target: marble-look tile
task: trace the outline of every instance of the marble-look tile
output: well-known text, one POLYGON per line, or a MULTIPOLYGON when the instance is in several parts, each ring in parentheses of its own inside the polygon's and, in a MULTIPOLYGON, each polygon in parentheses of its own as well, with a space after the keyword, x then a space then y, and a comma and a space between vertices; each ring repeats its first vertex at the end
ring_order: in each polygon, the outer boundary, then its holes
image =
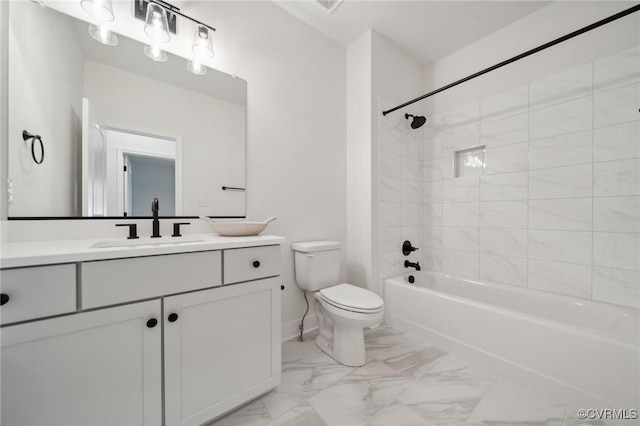
POLYGON ((640 45, 639 45, 594 61, 594 91, 598 92, 628 85, 640 81, 640 45))
POLYGON ((461 177, 449 180, 442 181, 442 202, 464 202, 479 201, 479 176, 470 176, 468 177, 461 177))
POLYGON ((496 378, 495 374, 489 371, 460 364, 449 355, 440 358, 434 362, 431 371, 414 382, 408 389, 398 396, 398 401, 408 406, 431 424, 438 425, 444 424, 451 425, 460 425, 464 423, 496 378))
POLYGON ((492 148, 517 143, 526 142, 528 139, 528 114, 525 113, 500 119, 493 121, 483 121, 480 128, 480 143, 488 148, 492 148))
POLYGON ((423 135, 424 139, 428 139, 433 138, 441 134, 443 129, 443 119, 442 114, 434 114, 430 113, 426 115, 427 122, 422 127, 423 131, 423 135))
POLYGON ((572 231, 544 230, 530 230, 528 241, 528 254, 530 259, 548 260, 552 261, 590 265, 592 258, 592 232, 572 231))
POLYGON ((430 371, 432 366, 431 363, 443 356, 446 355, 446 352, 436 347, 425 347, 406 354, 402 354, 385 360, 385 363, 396 371, 412 379, 420 378, 430 371))
POLYGON ((586 165, 571 166, 548 169, 536 170, 529 171, 529 199, 535 199, 568 198, 587 197, 591 197, 593 192, 592 183, 593 172, 591 163, 586 165))
POLYGON ((442 139, 440 135, 431 138, 425 139, 423 145, 423 159, 424 161, 428 160, 442 157, 442 139))
POLYGON ((440 181, 442 178, 442 159, 438 158, 424 161, 422 167, 423 182, 440 181))
POLYGON ((498 377, 487 393, 477 405, 471 414, 471 418, 482 421, 491 425, 497 424, 555 426, 562 426, 565 413, 565 406, 552 399, 548 396, 534 391, 510 380, 498 377))
POLYGON ((326 424, 311 406, 307 403, 302 403, 287 411, 266 425, 269 426, 296 426, 300 425, 311 426, 325 426, 326 424))
POLYGON ((415 203, 401 203, 401 226, 416 226, 420 225, 421 209, 422 205, 415 203))
POLYGON ((269 412, 272 418, 276 418, 301 403, 306 401, 314 395, 353 371, 353 368, 339 364, 322 352, 318 356, 288 363, 283 362, 282 371, 282 383, 273 391, 260 399, 269 412))
POLYGON ((633 121, 599 128, 594 130, 593 160, 596 162, 628 159, 640 157, 640 121, 633 121))
POLYGON ((386 176, 381 176, 379 180, 379 193, 378 191, 380 201, 395 202, 401 202, 402 198, 402 189, 403 183, 402 179, 386 176))
POLYGON ((640 309, 640 271, 636 271, 601 267, 593 267, 593 299, 595 300, 627 306, 640 309))
POLYGON ((442 248, 442 238, 443 232, 441 226, 423 226, 422 243, 424 247, 438 248, 442 248))
POLYGON ((517 228, 526 229, 528 225, 528 208, 527 201, 489 201, 480 203, 480 227, 506 228, 517 228))
POLYGON ((380 227, 378 230, 378 253, 381 254, 385 253, 396 252, 401 249, 402 227, 380 227))
POLYGON ((469 126, 469 125, 478 121, 480 117, 480 105, 479 101, 471 101, 446 111, 442 114, 443 118, 443 131, 447 131, 456 128, 469 126))
POLYGON ((423 269, 437 271, 442 271, 442 248, 431 248, 427 247, 422 249, 420 254, 421 258, 421 265, 423 269))
POLYGON ((485 173, 488 175, 506 173, 525 171, 528 169, 528 144, 527 142, 487 149, 486 169, 485 173))
POLYGON ((579 418, 578 414, 578 410, 586 408, 581 405, 567 405, 565 412, 565 420, 562 426, 628 426, 634 425, 628 421, 618 421, 612 420, 608 421, 597 419, 585 419, 579 418))
POLYGON ((592 198, 572 198, 568 199, 534 200, 529 200, 529 229, 533 229, 591 231, 592 227, 592 198))
POLYGON ((409 120, 407 120, 406 126, 406 132, 402 134, 402 150, 401 152, 403 156, 415 159, 420 159, 421 155, 422 139, 421 132, 416 130, 409 127, 409 120))
POLYGON ((422 200, 422 182, 418 181, 403 179, 401 185, 401 199, 402 203, 420 203, 422 200))
POLYGON ((405 405, 397 403, 393 403, 379 411, 367 424, 367 426, 387 426, 391 425, 398 426, 428 426, 429 424, 421 417, 405 405))
POLYGON ((442 230, 443 249, 452 250, 479 252, 479 228, 475 227, 449 227, 445 226, 442 230))
POLYGON ((454 178, 454 158, 453 156, 450 156, 442 158, 441 169, 441 177, 443 180, 452 179, 454 178))
POLYGON ((389 126, 385 124, 381 124, 380 127, 379 143, 380 149, 398 154, 402 154, 403 150, 402 141, 403 133, 395 128, 389 126))
POLYGON ((517 173, 512 173, 480 177, 480 201, 486 201, 524 200, 528 199, 528 172, 521 172, 517 173))
POLYGON ((424 203, 423 206, 423 217, 422 226, 442 226, 442 203, 424 203))
POLYGON ((462 203, 443 203, 442 206, 443 226, 456 226, 479 227, 479 202, 464 202, 462 203))
POLYGON ((528 286, 535 289, 562 294, 587 298, 591 298, 591 266, 538 260, 530 259, 528 266, 528 286))
POLYGON ((470 126, 458 128, 442 133, 442 157, 452 156, 455 150, 456 151, 469 148, 480 144, 480 132, 479 125, 476 123, 470 126))
POLYGON ((592 94, 592 82, 593 78, 592 63, 589 62, 554 74, 552 75, 529 83, 529 109, 533 110, 569 101, 573 99, 581 98, 592 94))
POLYGON ((479 275, 481 279, 513 285, 522 286, 527 286, 527 259, 514 257, 480 254, 480 269, 479 275))
POLYGON ((568 133, 583 131, 591 128, 593 115, 592 112, 592 97, 589 96, 543 108, 529 112, 529 140, 535 140, 568 133))
POLYGON ((458 251, 443 249, 443 253, 442 268, 443 272, 470 277, 477 278, 479 275, 479 254, 465 251, 458 251))
POLYGON ((593 231, 616 232, 625 232, 640 233, 640 196, 632 196, 630 197, 595 197, 593 200, 593 231))
POLYGON ((379 361, 372 361, 357 369, 337 383, 319 392, 309 399, 309 403, 327 424, 363 425, 390 403, 411 384, 411 380, 396 372, 385 364, 379 361))
POLYGON ((423 203, 438 203, 442 202, 442 181, 437 181, 427 182, 423 182, 422 189, 423 187, 423 203))
POLYGON ((529 161, 530 169, 538 169, 585 164, 590 164, 592 160, 592 147, 593 131, 590 129, 585 131, 565 134, 533 141, 529 141, 529 161))
POLYGON ((594 163, 593 168, 593 195, 597 197, 600 196, 613 196, 640 195, 640 157, 635 159, 621 160, 598 163, 594 163))
POLYGON ((246 405, 245 405, 223 417, 206 425, 210 426, 263 426, 269 423, 272 419, 268 411, 260 398, 246 405))
POLYGON ((402 177, 402 166, 403 158, 400 154, 393 152, 381 150, 379 154, 380 170, 380 176, 386 176, 400 178, 402 177))
POLYGON ((394 250, 396 251, 379 254, 378 259, 378 276, 381 278, 385 278, 391 276, 397 275, 405 271, 403 265, 404 257, 400 251, 394 250))
POLYGON ((527 243, 528 235, 526 229, 483 228, 480 228, 480 253, 517 257, 527 257, 527 243))
POLYGON ((401 212, 398 208, 398 203, 394 202, 380 201, 379 204, 379 216, 378 220, 379 226, 399 226, 401 223, 401 212))
POLYGON ((422 181, 421 170, 421 162, 418 158, 414 157, 410 157, 402 156, 402 173, 401 177, 406 180, 422 181))
POLYGON ((424 341, 417 339, 388 327, 379 327, 373 330, 367 330, 365 333, 365 342, 367 350, 367 363, 374 361, 383 361, 418 351, 425 347, 424 341))
POLYGON ((637 83, 598 93, 594 96, 593 113, 594 128, 596 128, 631 121, 635 121, 639 119, 638 112, 638 102, 640 99, 640 84, 637 83))
POLYGON ((314 340, 318 333, 317 330, 316 330, 305 333, 305 341, 291 340, 282 343, 281 357, 283 363, 291 363, 300 362, 305 359, 309 358, 313 358, 322 354, 321 350, 316 346, 314 340))
POLYGON ((593 232, 593 262, 594 266, 601 266, 605 267, 636 270, 640 270, 640 234, 622 233, 593 232))
POLYGON ((498 120, 507 117, 522 114, 528 112, 528 85, 525 84, 481 99, 480 104, 481 118, 483 122, 488 122, 498 120))

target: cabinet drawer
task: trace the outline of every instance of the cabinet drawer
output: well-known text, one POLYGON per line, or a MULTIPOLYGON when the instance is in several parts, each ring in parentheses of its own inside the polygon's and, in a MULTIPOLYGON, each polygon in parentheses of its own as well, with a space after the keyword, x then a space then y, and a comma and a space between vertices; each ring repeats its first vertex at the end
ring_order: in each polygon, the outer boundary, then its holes
POLYGON ((167 295, 220 285, 222 277, 221 260, 221 251, 200 252, 91 262, 81 264, 81 293, 82 309, 86 309, 167 295))
POLYGON ((76 310, 76 270, 74 264, 46 266, 4 270, 0 271, 1 292, 6 303, 0 307, 1 324, 5 324, 42 317, 72 312, 76 310))
POLYGON ((224 250, 224 283, 227 284, 279 275, 280 263, 280 246, 265 246, 261 247, 256 247, 224 250))

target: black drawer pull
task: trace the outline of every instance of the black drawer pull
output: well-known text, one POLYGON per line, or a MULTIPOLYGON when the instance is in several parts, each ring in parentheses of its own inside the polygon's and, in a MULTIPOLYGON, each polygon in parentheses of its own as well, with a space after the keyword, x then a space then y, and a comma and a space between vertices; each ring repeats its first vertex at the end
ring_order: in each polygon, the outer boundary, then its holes
POLYGON ((168 316, 168 320, 169 322, 173 322, 177 321, 178 317, 178 315, 177 313, 173 313, 168 316))
POLYGON ((260 266, 260 262, 256 260, 256 261, 253 262, 253 267, 255 268, 259 268, 260 266))
POLYGON ((10 300, 10 296, 7 294, 2 293, 1 295, 0 293, 0 306, 3 305, 5 305, 10 300))
POLYGON ((149 319, 146 324, 148 328, 154 328, 157 324, 158 323, 157 319, 153 318, 151 319, 149 319))

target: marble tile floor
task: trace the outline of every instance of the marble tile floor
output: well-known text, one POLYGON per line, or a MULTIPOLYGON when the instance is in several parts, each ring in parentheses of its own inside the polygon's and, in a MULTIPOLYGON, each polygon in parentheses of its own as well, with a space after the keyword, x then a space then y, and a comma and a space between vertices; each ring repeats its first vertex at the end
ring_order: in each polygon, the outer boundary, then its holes
POLYGON ((550 396, 541 394, 486 369, 473 365, 428 343, 386 326, 364 331, 368 363, 360 368, 347 367, 337 363, 318 349, 314 343, 315 332, 306 333, 304 342, 288 341, 282 344, 282 384, 271 392, 212 423, 208 426, 273 426, 278 425, 325 426, 389 426, 422 425, 517 426, 573 426, 606 425, 600 421, 583 421, 576 417, 577 407, 568 407, 553 400, 550 396))

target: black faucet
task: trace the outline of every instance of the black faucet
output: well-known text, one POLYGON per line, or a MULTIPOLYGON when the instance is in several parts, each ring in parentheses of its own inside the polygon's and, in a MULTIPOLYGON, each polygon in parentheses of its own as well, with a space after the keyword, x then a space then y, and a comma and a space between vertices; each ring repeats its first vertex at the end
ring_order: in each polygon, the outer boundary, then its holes
POLYGON ((420 271, 421 269, 419 262, 417 262, 413 263, 405 259, 404 266, 406 268, 412 267, 416 269, 416 271, 420 271))
POLYGON ((153 223, 152 234, 151 238, 157 238, 161 237, 159 229, 159 220, 158 216, 159 208, 159 203, 158 198, 154 198, 152 202, 152 206, 151 210, 153 215, 153 223))

